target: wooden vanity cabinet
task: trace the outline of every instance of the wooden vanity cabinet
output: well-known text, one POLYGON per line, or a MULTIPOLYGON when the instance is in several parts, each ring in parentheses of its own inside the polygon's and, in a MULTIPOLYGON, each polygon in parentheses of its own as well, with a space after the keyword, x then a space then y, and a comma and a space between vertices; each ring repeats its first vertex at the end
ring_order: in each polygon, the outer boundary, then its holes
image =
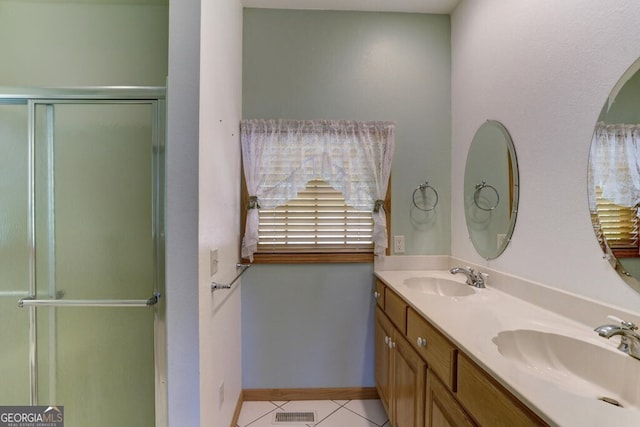
POLYGON ((392 370, 391 349, 389 345, 389 341, 394 334, 394 328, 390 321, 384 314, 380 308, 376 308, 375 327, 375 378, 376 386, 380 400, 390 419, 392 414, 391 395, 391 388, 392 380, 391 376, 392 370))
POLYGON ((398 295, 380 281, 376 281, 375 360, 375 381, 380 399, 388 414, 392 427, 464 427, 477 426, 494 427, 547 426, 543 421, 461 351, 428 321, 412 308, 398 295))
MULTIPOLYGON (((426 371, 426 364, 405 338, 404 334, 379 306, 376 310, 375 344, 376 350, 375 373, 377 389, 382 403, 394 427, 424 427, 424 403, 426 371)), ((403 318, 402 311, 406 312, 406 305, 403 311, 392 302, 391 312, 400 315, 399 321, 403 318)), ((387 294, 385 298, 387 308, 390 301, 399 302, 394 297, 387 294)))
POLYGON ((407 338, 416 348, 419 353, 427 363, 430 370, 436 373, 449 389, 454 390, 456 385, 455 376, 458 350, 452 343, 427 321, 413 309, 410 306, 407 310, 407 338))
POLYGON ((377 280, 376 279, 375 289, 373 294, 375 299, 378 306, 384 310, 385 306, 385 286, 381 281, 377 280))
POLYGON ((425 426, 438 427, 472 427, 476 426, 472 420, 446 387, 430 369, 427 372, 427 385, 425 411, 425 426))
POLYGON ((548 425, 512 395, 465 355, 460 353, 458 363, 458 372, 457 376, 458 386, 457 396, 459 401, 481 426, 510 427, 516 426, 527 427, 536 427, 548 425))
POLYGON ((426 367, 425 363, 407 341, 404 337, 398 335, 395 342, 394 365, 393 397, 395 406, 395 413, 394 415, 395 423, 392 424, 397 427, 409 427, 424 426, 424 406, 426 367))
POLYGON ((402 335, 406 335, 407 315, 407 305, 402 298, 388 288, 385 288, 384 297, 385 302, 384 311, 396 328, 402 335))

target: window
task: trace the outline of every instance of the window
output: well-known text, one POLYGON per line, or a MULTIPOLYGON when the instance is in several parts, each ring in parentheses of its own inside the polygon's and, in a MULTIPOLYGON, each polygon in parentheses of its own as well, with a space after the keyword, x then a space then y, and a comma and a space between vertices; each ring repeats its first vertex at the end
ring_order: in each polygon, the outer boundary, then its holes
MULTIPOLYGON (((373 262, 373 244, 372 240, 373 220, 370 212, 359 211, 347 205, 342 194, 322 180, 311 180, 299 195, 284 205, 271 209, 261 209, 259 213, 259 233, 258 250, 254 255, 254 263, 301 263, 344 262, 373 262)), ((390 228, 390 188, 384 201, 388 231, 390 228)), ((244 204, 248 203, 248 194, 243 184, 242 200, 244 204)), ((247 212, 243 210, 242 224, 244 228, 247 212)))
POLYGON ((247 208, 243 213, 243 225, 242 258, 257 262, 305 263, 310 262, 371 262, 374 256, 384 256, 389 245, 389 185, 395 125, 391 122, 256 120, 242 120, 241 127, 243 174, 242 202, 247 208))

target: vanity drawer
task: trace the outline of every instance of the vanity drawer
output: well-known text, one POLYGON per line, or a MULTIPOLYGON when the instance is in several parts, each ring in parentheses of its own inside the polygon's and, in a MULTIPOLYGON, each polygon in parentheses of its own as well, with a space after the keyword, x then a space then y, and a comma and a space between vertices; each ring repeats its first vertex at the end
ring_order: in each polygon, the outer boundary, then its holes
POLYGON ((458 367, 457 380, 458 384, 457 395, 459 401, 479 424, 483 426, 507 427, 516 426, 527 426, 536 427, 548 425, 527 408, 485 372, 463 354, 461 353, 458 358, 458 367))
POLYGON ((384 298, 384 311, 402 334, 406 334, 406 318, 407 306, 403 299, 400 297, 389 288, 385 287, 384 298))
POLYGON ((424 318, 411 308, 409 307, 407 317, 407 334, 408 340, 412 343, 419 353, 427 362, 428 366, 444 383, 448 388, 455 391, 456 358, 457 354, 457 350, 452 343, 424 319, 424 318))
POLYGON ((384 310, 385 306, 385 289, 386 287, 382 281, 378 280, 376 280, 374 293, 374 297, 376 300, 377 304, 380 308, 384 310))

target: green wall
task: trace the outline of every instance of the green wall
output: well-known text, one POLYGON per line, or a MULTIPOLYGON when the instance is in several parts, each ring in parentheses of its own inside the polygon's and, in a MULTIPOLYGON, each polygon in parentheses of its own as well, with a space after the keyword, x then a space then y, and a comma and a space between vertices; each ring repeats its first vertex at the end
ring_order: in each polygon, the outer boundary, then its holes
POLYGON ((450 170, 451 152, 449 15, 442 15, 245 9, 243 69, 243 118, 392 120, 397 122, 396 147, 392 172, 392 233, 406 235, 406 254, 448 254, 450 250, 450 170), (414 208, 411 199, 413 190, 426 180, 438 190, 440 201, 436 211, 427 214, 414 208))
POLYGON ((640 72, 637 72, 628 79, 612 101, 611 106, 608 99, 606 102, 599 120, 610 123, 640 124, 640 72))
MULTIPOLYGON (((448 254, 450 250, 451 136, 450 97, 450 24, 448 15, 245 9, 243 43, 243 118, 390 120, 397 122, 395 155, 392 170, 392 196, 391 233, 406 235, 406 254, 448 254), (426 180, 436 188, 440 196, 438 207, 428 214, 414 208, 411 200, 414 189, 426 180)), ((243 388, 373 386, 373 305, 371 295, 374 267, 370 264, 345 264, 341 265, 256 265, 244 276, 242 288, 243 388)))
POLYGON ((46 2, 41 1, 0 0, 0 53, 2 60, 0 71, 0 86, 107 86, 116 85, 165 86, 168 64, 168 4, 129 4, 65 1, 46 2))

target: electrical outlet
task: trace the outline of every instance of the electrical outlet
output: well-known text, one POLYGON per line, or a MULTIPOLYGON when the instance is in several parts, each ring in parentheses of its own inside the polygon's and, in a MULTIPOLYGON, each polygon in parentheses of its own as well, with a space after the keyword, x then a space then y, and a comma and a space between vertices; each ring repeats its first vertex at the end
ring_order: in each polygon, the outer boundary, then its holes
POLYGON ((212 276, 216 274, 218 270, 218 249, 210 249, 210 276, 212 276))
POLYGON ((394 253, 399 254, 403 254, 405 251, 405 236, 403 235, 398 235, 394 236, 394 253))
POLYGON ((219 407, 222 407, 224 402, 224 382, 223 380, 220 384, 219 389, 219 407))

